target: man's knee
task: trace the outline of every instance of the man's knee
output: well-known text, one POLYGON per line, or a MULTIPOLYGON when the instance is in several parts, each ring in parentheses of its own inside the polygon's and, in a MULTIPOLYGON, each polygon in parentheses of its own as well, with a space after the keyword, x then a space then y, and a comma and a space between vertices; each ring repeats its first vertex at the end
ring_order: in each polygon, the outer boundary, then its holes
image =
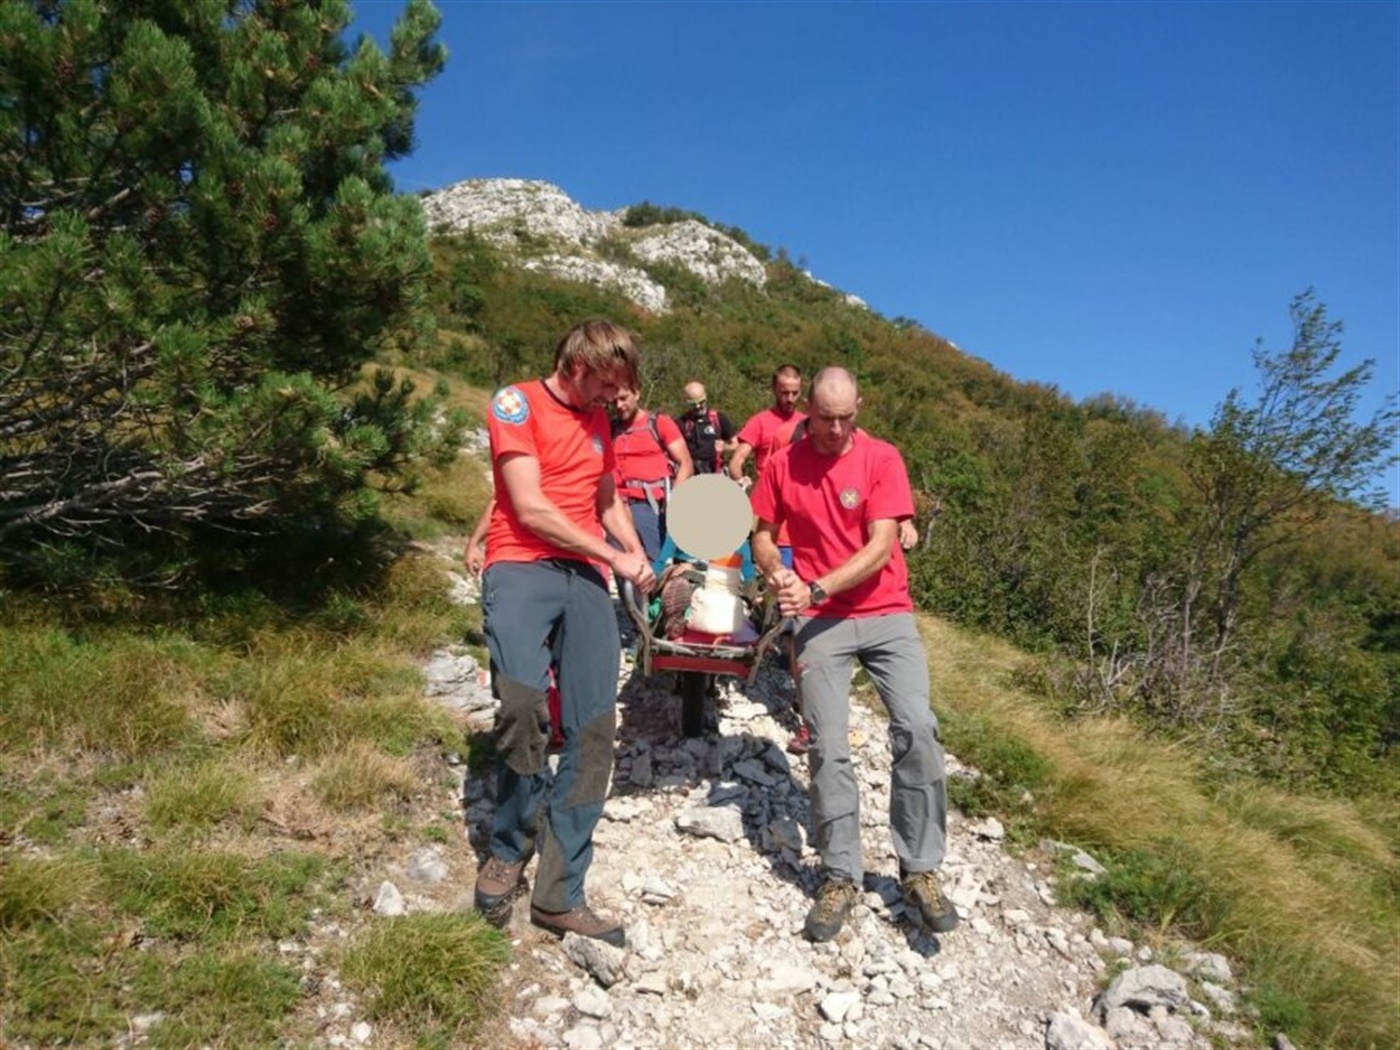
POLYGON ((931 720, 926 723, 921 721, 916 727, 891 727, 890 736, 892 759, 892 775, 895 781, 903 785, 914 785, 931 783, 944 778, 944 768, 942 750, 936 735, 936 722, 931 720))
POLYGON ((522 775, 533 775, 542 771, 546 764, 550 722, 546 692, 499 673, 495 677, 495 692, 499 701, 496 717, 498 753, 512 770, 522 775))
POLYGON ((579 736, 577 768, 573 785, 566 803, 570 807, 599 803, 605 799, 613 761, 613 746, 616 729, 616 707, 609 706, 606 711, 601 712, 582 726, 579 736))

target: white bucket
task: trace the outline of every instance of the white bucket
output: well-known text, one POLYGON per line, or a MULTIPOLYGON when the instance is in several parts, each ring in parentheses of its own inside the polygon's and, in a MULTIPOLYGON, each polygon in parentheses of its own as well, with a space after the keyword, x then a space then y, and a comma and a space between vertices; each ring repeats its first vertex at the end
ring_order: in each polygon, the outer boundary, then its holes
POLYGON ((740 631, 746 621, 742 601, 739 594, 741 583, 740 569, 712 565, 707 567, 705 583, 696 589, 691 598, 689 609, 688 626, 700 632, 717 635, 730 635, 740 631))

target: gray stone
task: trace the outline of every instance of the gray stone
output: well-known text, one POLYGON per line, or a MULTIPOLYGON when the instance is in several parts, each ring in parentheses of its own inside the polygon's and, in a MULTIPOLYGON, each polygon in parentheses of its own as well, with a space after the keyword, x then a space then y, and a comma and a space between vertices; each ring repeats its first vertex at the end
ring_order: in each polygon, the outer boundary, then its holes
POLYGON ((403 895, 392 882, 384 881, 379 886, 372 908, 374 913, 385 917, 394 917, 406 914, 407 906, 403 895))
POLYGON ((581 1015, 596 1019, 602 1019, 610 1017, 613 1011, 613 1004, 607 993, 594 985, 589 985, 578 992, 573 998, 571 1004, 581 1015))
POLYGON ((595 939, 567 932, 562 941, 565 953, 573 962, 591 975, 604 988, 610 988, 625 976, 627 954, 626 950, 595 939))
POLYGON ((440 882, 448 876, 448 867, 437 848, 429 846, 416 850, 410 858, 407 868, 407 874, 415 880, 427 882, 440 882))
POLYGON ((1085 1020, 1075 1013, 1055 1012, 1050 1015, 1045 1037, 1046 1050, 1115 1050, 1115 1043, 1104 1030, 1085 1020))
POLYGON ((1175 1011, 1189 1000, 1185 977, 1161 965, 1150 965, 1129 970, 1118 976, 1101 995, 1099 1001, 1099 1011, 1109 1011, 1124 1005, 1143 1013, 1159 1005, 1175 1011))
POLYGON ((742 814, 738 809, 728 806, 700 807, 688 809, 677 816, 676 825, 679 829, 693 835, 715 838, 723 842, 736 842, 744 837, 742 814))
POLYGON ((1234 978, 1229 960, 1220 953, 1188 951, 1182 955, 1182 964, 1189 973, 1201 979, 1218 983, 1230 982, 1234 978))

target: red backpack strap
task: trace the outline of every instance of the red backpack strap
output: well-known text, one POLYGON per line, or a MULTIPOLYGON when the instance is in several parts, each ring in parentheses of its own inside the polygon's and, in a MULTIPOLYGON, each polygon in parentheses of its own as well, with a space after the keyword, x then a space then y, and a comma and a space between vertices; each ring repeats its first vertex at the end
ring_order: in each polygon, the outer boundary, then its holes
POLYGON ((655 412, 648 412, 648 423, 650 431, 658 447, 666 457, 671 475, 674 476, 680 465, 674 461, 659 431, 659 418, 664 414, 655 412))

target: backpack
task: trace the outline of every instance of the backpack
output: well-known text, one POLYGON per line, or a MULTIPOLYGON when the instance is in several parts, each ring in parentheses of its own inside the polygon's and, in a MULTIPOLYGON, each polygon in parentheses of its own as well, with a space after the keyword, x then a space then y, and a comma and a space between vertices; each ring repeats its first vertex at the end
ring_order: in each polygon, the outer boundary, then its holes
MULTIPOLYGON (((706 454, 702 457, 696 443, 697 422, 693 415, 688 413, 681 418, 681 429, 691 454, 695 473, 722 473, 722 455, 714 450, 712 440, 706 454)), ((706 419, 715 436, 719 437, 722 431, 718 410, 711 408, 706 411, 706 419)))
MULTIPOLYGON (((661 413, 647 411, 646 429, 666 458, 671 476, 675 475, 678 465, 672 458, 659 432, 658 418, 661 413)), ((621 420, 615 418, 610 421, 610 430, 611 436, 614 440, 625 434, 635 432, 635 428, 628 425, 621 420)))

